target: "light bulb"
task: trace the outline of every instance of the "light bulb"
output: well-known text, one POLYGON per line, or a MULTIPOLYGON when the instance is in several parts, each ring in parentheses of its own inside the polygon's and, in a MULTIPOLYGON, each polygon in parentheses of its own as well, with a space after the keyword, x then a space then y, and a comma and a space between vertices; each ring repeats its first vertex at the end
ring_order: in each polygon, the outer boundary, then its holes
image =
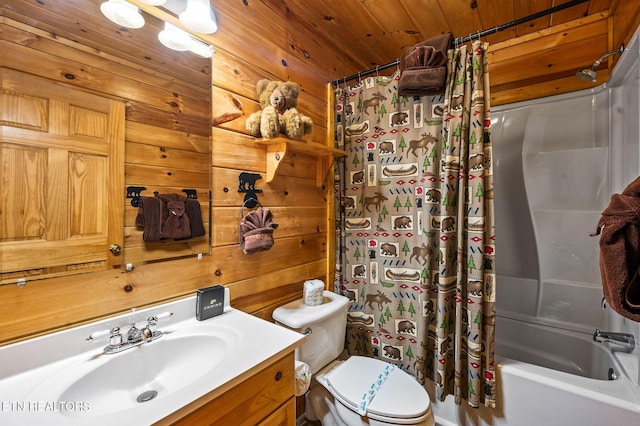
POLYGON ((158 36, 159 41, 165 46, 176 51, 186 51, 192 48, 193 44, 193 40, 189 34, 177 27, 165 21, 164 30, 159 33, 158 36))
POLYGON ((123 0, 109 0, 101 4, 100 9, 103 14, 111 21, 123 27, 130 28, 141 28, 145 22, 143 17, 137 7, 123 0))
POLYGON ((210 4, 210 0, 187 0, 187 9, 179 15, 179 20, 186 26, 194 31, 205 34, 210 34, 217 31, 217 24, 215 15, 210 4))

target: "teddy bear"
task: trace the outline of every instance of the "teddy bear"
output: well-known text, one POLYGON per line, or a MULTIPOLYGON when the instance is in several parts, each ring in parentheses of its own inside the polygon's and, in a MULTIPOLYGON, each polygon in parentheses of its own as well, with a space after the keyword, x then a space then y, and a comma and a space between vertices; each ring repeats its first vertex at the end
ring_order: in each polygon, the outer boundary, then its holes
POLYGON ((299 84, 292 82, 287 82, 262 79, 256 83, 256 93, 262 110, 253 113, 246 119, 246 129, 251 135, 267 138, 274 138, 281 134, 291 139, 299 140, 304 135, 312 132, 313 124, 312 119, 298 112, 296 108, 299 91, 299 84))

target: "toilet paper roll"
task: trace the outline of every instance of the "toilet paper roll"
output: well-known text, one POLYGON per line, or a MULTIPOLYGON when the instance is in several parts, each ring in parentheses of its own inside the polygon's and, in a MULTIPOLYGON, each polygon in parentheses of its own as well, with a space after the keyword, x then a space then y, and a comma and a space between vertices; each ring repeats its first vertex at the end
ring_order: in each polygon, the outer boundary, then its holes
POLYGON ((305 281, 303 291, 303 297, 305 305, 312 306, 317 306, 322 304, 323 296, 324 285, 323 281, 315 279, 317 280, 311 280, 305 281))
POLYGON ((303 362, 295 360, 295 395, 298 396, 304 395, 309 388, 311 381, 311 375, 309 365, 303 362))

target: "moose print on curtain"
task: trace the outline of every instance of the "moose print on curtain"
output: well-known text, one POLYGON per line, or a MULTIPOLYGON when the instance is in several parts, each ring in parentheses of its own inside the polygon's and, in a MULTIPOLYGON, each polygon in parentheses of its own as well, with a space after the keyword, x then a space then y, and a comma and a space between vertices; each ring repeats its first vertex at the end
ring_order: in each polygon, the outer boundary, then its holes
POLYGON ((350 354, 373 356, 395 364, 415 376, 419 382, 433 381, 440 401, 451 393, 459 405, 464 398, 472 406, 495 406, 495 372, 494 349, 495 298, 493 199, 489 107, 489 90, 485 43, 475 42, 470 52, 466 45, 449 52, 446 91, 443 96, 406 98, 398 95, 399 71, 390 77, 370 77, 350 87, 335 90, 336 145, 349 153, 339 164, 336 185, 338 228, 336 290, 350 299, 347 332, 347 347, 350 354))

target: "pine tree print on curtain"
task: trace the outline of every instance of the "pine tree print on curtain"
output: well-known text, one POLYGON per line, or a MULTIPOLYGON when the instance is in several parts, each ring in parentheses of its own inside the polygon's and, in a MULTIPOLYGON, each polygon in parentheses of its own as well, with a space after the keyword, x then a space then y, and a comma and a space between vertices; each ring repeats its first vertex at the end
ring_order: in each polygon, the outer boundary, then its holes
POLYGON ((486 69, 486 43, 475 42, 470 52, 466 45, 449 52, 448 75, 445 96, 402 98, 397 91, 398 72, 392 76, 367 78, 355 85, 335 90, 336 145, 349 153, 337 167, 336 218, 340 218, 336 246, 336 291, 350 298, 347 332, 347 346, 350 354, 373 356, 395 364, 415 376, 419 382, 433 381, 439 401, 452 394, 458 404, 465 400, 473 407, 495 405, 495 374, 494 351, 495 299, 493 192, 490 134, 488 73, 486 69))

